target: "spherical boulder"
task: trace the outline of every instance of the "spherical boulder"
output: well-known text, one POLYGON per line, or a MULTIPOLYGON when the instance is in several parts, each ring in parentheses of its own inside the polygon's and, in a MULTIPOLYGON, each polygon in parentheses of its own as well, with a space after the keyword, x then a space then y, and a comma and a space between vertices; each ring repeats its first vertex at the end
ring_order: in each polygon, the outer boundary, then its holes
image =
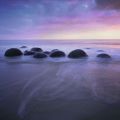
POLYGON ((86 48, 84 49, 88 49, 88 50, 92 48, 86 48))
POLYGON ((51 53, 49 51, 45 51, 42 53, 46 53, 44 54, 48 55, 51 53))
POLYGON ((27 48, 27 46, 22 46, 19 48, 27 48))
POLYGON ((103 54, 98 54, 97 57, 102 58, 111 58, 111 56, 105 53, 101 53, 103 54))
POLYGON ((84 52, 84 51, 80 49, 76 49, 76 50, 71 51, 68 56, 70 58, 77 59, 78 58, 85 57, 89 56, 85 53, 87 52, 84 52))
POLYGON ((42 52, 43 50, 41 48, 35 47, 30 49, 32 50, 30 51, 37 52, 42 52))
POLYGON ((33 57, 36 58, 46 58, 48 56, 44 53, 43 53, 37 52, 39 53, 35 53, 33 57))
POLYGON ((97 50, 97 52, 104 52, 104 50, 97 50))
POLYGON ((33 53, 35 52, 31 51, 26 50, 25 52, 24 50, 24 55, 27 56, 35 54, 33 53))
POLYGON ((59 51, 59 49, 53 49, 51 52, 59 51))
POLYGON ((4 56, 9 57, 21 56, 23 53, 17 48, 11 48, 7 50, 6 51, 4 55, 4 56))
POLYGON ((63 51, 55 50, 57 51, 53 51, 50 55, 50 57, 54 58, 61 57, 65 57, 65 53, 63 51))

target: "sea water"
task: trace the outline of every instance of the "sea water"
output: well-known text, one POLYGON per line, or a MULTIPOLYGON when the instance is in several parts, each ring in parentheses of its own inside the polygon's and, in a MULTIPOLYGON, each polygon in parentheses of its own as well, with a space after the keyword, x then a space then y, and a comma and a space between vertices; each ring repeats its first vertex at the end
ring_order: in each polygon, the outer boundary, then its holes
MULTIPOLYGON (((6 50, 10 48, 17 48, 21 49, 21 51, 29 50, 33 47, 39 47, 43 49, 45 51, 50 51, 54 49, 58 49, 63 51, 67 54, 65 55, 67 56, 72 50, 78 49, 81 49, 85 51, 88 55, 89 56, 89 60, 96 60, 96 58, 97 54, 104 53, 106 53, 112 56, 113 60, 118 61, 120 60, 120 40, 0 40, 0 57, 2 60, 7 58, 3 57, 6 50), (22 49, 21 46, 27 46, 27 48, 22 49)), ((33 61, 32 57, 28 56, 24 56, 18 59, 18 60, 22 62, 36 62, 35 59, 33 61)), ((71 60, 66 57, 65 57, 66 58, 57 59, 58 62, 59 61, 64 61, 71 60)), ((44 61, 56 61, 56 60, 56 59, 51 59, 49 56, 46 60, 45 58, 44 61)))
POLYGON ((19 40, 15 41, 11 41, 0 41, 0 120, 102 120, 120 120, 120 57, 120 44, 119 40, 104 40, 100 41, 96 40, 68 41, 23 41, 19 40), (4 57, 4 52, 9 48, 13 48, 13 47, 21 49, 23 51, 31 49, 33 47, 39 47, 45 50, 50 51, 54 49, 59 49, 63 51, 68 55, 71 50, 78 49, 82 49, 88 54, 88 58, 79 59, 75 60, 67 58, 67 56, 64 58, 60 58, 56 59, 52 58, 40 59, 36 59, 31 56, 24 56, 12 58, 8 58, 4 57), (101 53, 106 53, 111 55, 112 59, 100 59, 95 56, 101 53), (19 48, 24 45, 28 47, 24 49, 19 48), (98 52, 98 50, 103 50, 103 52, 98 52))

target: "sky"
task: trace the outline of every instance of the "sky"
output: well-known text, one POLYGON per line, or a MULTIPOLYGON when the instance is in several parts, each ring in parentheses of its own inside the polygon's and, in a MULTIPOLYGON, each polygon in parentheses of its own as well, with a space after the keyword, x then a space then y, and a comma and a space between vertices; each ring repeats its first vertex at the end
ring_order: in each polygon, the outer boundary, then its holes
POLYGON ((62 39, 60 40, 69 39, 120 39, 120 0, 0 0, 0 39, 62 39))

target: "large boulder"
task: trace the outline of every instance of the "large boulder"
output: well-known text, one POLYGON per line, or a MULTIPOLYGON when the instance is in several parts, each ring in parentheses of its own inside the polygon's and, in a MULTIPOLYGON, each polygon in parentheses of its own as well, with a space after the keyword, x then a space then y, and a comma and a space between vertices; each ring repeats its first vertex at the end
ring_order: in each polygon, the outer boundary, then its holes
POLYGON ((30 51, 37 52, 42 52, 43 50, 41 48, 35 47, 30 49, 32 50, 30 51))
POLYGON ((24 55, 27 56, 35 54, 33 53, 35 52, 31 51, 26 50, 25 52, 24 50, 24 55))
POLYGON ((23 53, 17 48, 11 48, 7 50, 6 51, 4 55, 4 56, 9 57, 21 56, 23 53))
POLYGON ((74 59, 83 57, 87 57, 89 55, 87 55, 85 51, 84 53, 84 51, 80 49, 76 49, 76 50, 71 51, 68 56, 70 58, 74 58, 74 59))
POLYGON ((65 57, 65 53, 64 52, 59 50, 57 50, 53 51, 50 55, 50 57, 56 58, 59 57, 65 57))
POLYGON ((46 58, 48 56, 44 53, 37 52, 39 53, 36 52, 33 57, 36 58, 46 58))
POLYGON ((111 56, 105 53, 100 53, 102 54, 98 54, 97 57, 102 58, 111 58, 111 56))

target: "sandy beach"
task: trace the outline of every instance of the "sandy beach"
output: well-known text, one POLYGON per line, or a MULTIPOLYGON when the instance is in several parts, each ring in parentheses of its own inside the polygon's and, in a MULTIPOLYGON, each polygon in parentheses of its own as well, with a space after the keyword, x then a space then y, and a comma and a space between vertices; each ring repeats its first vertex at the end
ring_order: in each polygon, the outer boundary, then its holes
POLYGON ((120 64, 98 63, 93 62, 89 63, 86 61, 74 61, 70 62, 62 62, 58 63, 48 62, 36 64, 30 64, 32 63, 24 64, 11 62, 5 63, 0 63, 1 68, 0 71, 0 97, 0 113, 1 111, 0 119, 8 120, 9 119, 15 120, 19 119, 28 120, 34 120, 32 119, 39 120, 39 119, 46 120, 63 120, 67 119, 72 120, 93 120, 108 119, 113 120, 113 119, 117 120, 120 118, 120 114, 119 110, 120 106, 120 97, 119 93, 120 89, 120 80, 119 73, 120 75, 119 67, 120 69, 120 64))
MULTIPOLYGON (((120 89, 120 63, 118 54, 119 50, 114 48, 110 49, 106 48, 105 50, 109 52, 110 50, 117 53, 112 55, 112 59, 99 59, 95 57, 97 53, 94 47, 93 48, 86 50, 89 56, 88 58, 72 60, 67 58, 68 57, 54 59, 47 58, 43 60, 33 58, 28 56, 17 57, 13 58, 5 58, 1 52, 0 65, 0 119, 3 120, 102 120, 100 119, 107 120, 120 120, 120 93, 119 95, 120 89), (95 54, 89 54, 93 52, 95 54)), ((5 50, 1 51, 4 52, 5 50)))

